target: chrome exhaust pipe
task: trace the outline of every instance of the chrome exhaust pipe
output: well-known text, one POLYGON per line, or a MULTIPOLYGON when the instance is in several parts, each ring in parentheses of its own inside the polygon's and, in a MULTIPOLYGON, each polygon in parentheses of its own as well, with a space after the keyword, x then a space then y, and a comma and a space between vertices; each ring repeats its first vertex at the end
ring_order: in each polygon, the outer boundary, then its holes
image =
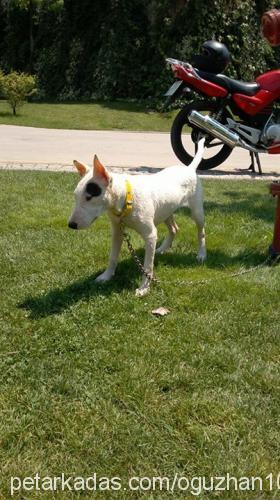
POLYGON ((219 139, 230 147, 233 148, 237 146, 242 147, 242 148, 255 153, 263 153, 268 151, 266 150, 257 148, 247 143, 237 134, 229 129, 213 118, 208 115, 205 116, 198 112, 194 110, 189 114, 188 119, 190 123, 207 132, 214 137, 219 139))
POLYGON ((242 146, 239 135, 231 131, 219 122, 213 118, 207 115, 205 116, 198 112, 194 110, 188 115, 188 119, 190 123, 207 132, 213 136, 219 139, 232 148, 236 146, 242 146))

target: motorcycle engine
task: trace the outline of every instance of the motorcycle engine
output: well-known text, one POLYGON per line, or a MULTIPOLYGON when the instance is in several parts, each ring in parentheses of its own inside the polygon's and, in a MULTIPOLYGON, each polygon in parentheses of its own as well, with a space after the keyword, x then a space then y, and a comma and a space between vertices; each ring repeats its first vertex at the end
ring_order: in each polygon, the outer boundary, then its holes
POLYGON ((280 142, 280 113, 278 109, 277 112, 272 113, 263 130, 263 132, 261 136, 261 140, 264 144, 268 145, 275 142, 280 142))

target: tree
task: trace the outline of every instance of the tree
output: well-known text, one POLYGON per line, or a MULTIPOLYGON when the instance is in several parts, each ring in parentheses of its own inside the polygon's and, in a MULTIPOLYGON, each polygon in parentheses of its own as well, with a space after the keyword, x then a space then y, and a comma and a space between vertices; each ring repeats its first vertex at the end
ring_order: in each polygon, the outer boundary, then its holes
POLYGON ((19 18, 19 15, 24 21, 23 26, 28 32, 29 47, 28 68, 27 68, 31 73, 33 70, 33 65, 34 43, 34 17, 37 9, 40 4, 40 0, 10 0, 7 2, 8 24, 11 32, 12 30, 12 26, 14 21, 14 17, 19 18))
POLYGON ((188 60, 198 51, 205 40, 214 38, 227 44, 232 54, 232 61, 226 72, 229 76, 249 80, 264 70, 279 66, 280 49, 271 49, 260 35, 260 21, 262 13, 272 6, 280 7, 280 1, 261 0, 187 0, 8 0, 0 0, 0 65, 5 71, 34 72, 37 76, 39 92, 37 98, 64 100, 103 98, 160 98, 163 91, 172 80, 172 74, 165 64, 165 57, 175 57, 188 60))
POLYGON ((152 44, 149 31, 149 24, 146 0, 110 0, 110 7, 107 20, 101 27, 100 34, 102 42, 98 53, 97 62, 94 74, 94 92, 97 97, 118 98, 146 98, 157 93, 155 69, 160 71, 159 66, 160 57, 156 62, 156 51, 152 44))
POLYGON ((188 32, 177 45, 178 55, 184 58, 189 59, 194 52, 200 49, 201 44, 208 39, 215 39, 224 43, 228 46, 232 55, 231 63, 227 71, 230 76, 244 80, 251 80, 258 74, 268 69, 268 61, 273 57, 272 50, 262 38, 260 32, 260 15, 256 8, 256 1, 250 0, 233 0, 229 3, 228 0, 210 0, 207 2, 200 0, 189 0, 185 14, 187 17, 193 14, 194 22, 185 23, 188 25, 188 32))

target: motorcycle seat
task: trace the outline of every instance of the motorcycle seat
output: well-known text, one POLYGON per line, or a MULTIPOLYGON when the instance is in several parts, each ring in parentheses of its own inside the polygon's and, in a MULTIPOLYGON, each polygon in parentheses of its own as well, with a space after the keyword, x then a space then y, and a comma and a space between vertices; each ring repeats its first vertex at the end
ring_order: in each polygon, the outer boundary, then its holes
POLYGON ((197 70, 197 73, 204 79, 221 86, 227 90, 231 93, 238 93, 250 96, 254 96, 260 88, 259 84, 255 82, 245 82, 238 80, 233 79, 223 74, 217 74, 205 72, 197 70))

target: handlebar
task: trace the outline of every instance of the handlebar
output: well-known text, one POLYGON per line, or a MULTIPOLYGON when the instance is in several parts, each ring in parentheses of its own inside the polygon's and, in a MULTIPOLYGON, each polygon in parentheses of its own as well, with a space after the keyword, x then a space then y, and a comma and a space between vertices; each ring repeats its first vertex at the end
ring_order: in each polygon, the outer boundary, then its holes
POLYGON ((182 67, 196 78, 199 80, 203 80, 202 79, 198 73, 197 72, 197 71, 190 63, 186 62, 171 58, 166 58, 166 62, 167 62, 173 66, 180 66, 182 67))
POLYGON ((179 65, 190 69, 192 68, 191 64, 188 63, 183 61, 171 58, 166 58, 166 62, 167 62, 172 65, 172 64, 175 65, 179 65))

